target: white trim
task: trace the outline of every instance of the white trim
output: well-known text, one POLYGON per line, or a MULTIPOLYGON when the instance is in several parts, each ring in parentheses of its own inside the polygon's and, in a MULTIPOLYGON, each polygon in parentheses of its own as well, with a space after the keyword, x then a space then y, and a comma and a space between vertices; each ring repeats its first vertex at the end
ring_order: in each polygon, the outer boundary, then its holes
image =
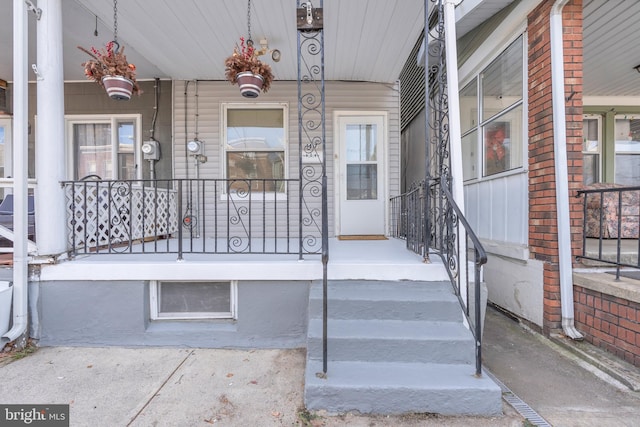
POLYGON ((341 234, 340 225, 340 209, 341 205, 340 178, 340 164, 341 160, 339 156, 341 147, 339 119, 345 117, 382 117, 383 125, 382 133, 384 138, 381 157, 383 161, 382 169, 384 188, 382 194, 384 206, 384 234, 388 235, 389 219, 389 206, 391 179, 389 172, 390 163, 389 152, 389 148, 390 138, 388 120, 388 112, 383 110, 334 110, 333 116, 334 166, 334 183, 333 187, 334 195, 334 232, 336 236, 341 234))
POLYGON ((150 280, 149 285, 150 309, 150 316, 152 320, 180 320, 225 319, 237 319, 237 298, 238 294, 237 289, 238 282, 236 280, 228 281, 226 280, 218 281, 212 280, 204 281, 189 280, 193 283, 199 282, 206 283, 222 283, 227 282, 230 287, 230 306, 228 312, 174 312, 160 313, 158 309, 159 305, 159 293, 158 289, 161 283, 168 283, 177 281, 165 280, 150 280))
POLYGON ((583 107, 600 106, 607 106, 609 110, 613 106, 627 106, 638 107, 640 104, 640 97, 636 96, 583 96, 583 107))
POLYGON ((74 172, 73 143, 73 125, 80 124, 110 123, 112 131, 111 134, 111 144, 113 168, 112 177, 100 177, 104 179, 118 179, 117 175, 119 170, 117 158, 118 154, 118 134, 112 130, 117 130, 118 123, 130 120, 135 122, 135 137, 133 149, 135 173, 135 179, 142 179, 141 149, 142 141, 142 114, 97 114, 77 115, 73 115, 65 115, 65 145, 67 166, 66 173, 68 179, 73 179, 74 172))

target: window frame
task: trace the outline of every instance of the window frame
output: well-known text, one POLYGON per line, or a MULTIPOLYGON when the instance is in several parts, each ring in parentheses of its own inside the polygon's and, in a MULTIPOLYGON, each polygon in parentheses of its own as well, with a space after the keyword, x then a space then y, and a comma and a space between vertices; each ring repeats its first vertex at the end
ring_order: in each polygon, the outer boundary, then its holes
MULTIPOLYGON (((527 95, 527 54, 526 50, 527 42, 526 32, 520 32, 502 46, 496 55, 492 57, 467 80, 459 91, 459 95, 471 84, 476 84, 476 105, 471 108, 472 117, 471 122, 476 124, 460 134, 462 140, 477 131, 475 150, 467 150, 477 154, 473 160, 473 165, 475 169, 475 176, 462 178, 465 183, 479 182, 520 173, 527 170, 527 150, 526 146, 527 136, 527 127, 526 106, 528 102, 527 95), (488 68, 519 39, 521 40, 522 58, 522 94, 521 98, 500 110, 494 111, 484 120, 484 99, 482 78, 488 68), (517 160, 518 166, 509 168, 497 173, 486 175, 485 170, 486 159, 485 144, 485 128, 500 121, 518 108, 522 109, 516 124, 511 125, 510 136, 512 141, 515 135, 519 136, 521 146, 518 155, 512 156, 516 151, 512 150, 511 161, 517 160), (514 133, 514 128, 519 133, 514 133)), ((463 159, 463 164, 470 164, 467 159, 463 159)), ((461 115, 470 112, 460 110, 461 115)))
MULTIPOLYGON (((221 108, 221 132, 220 157, 222 165, 221 169, 222 179, 228 179, 227 160, 227 152, 272 152, 283 153, 283 180, 289 179, 289 107, 288 103, 282 103, 272 102, 270 103, 222 103, 221 108), (240 149, 229 148, 227 144, 228 130, 227 132, 228 110, 275 110, 277 109, 281 110, 283 117, 283 148, 267 148, 258 150, 240 149)), ((283 191, 268 191, 258 190, 251 192, 251 199, 262 199, 264 194, 267 200, 279 200, 287 199, 288 183, 284 181, 283 191)), ((220 196, 221 199, 240 197, 231 192, 227 195, 227 186, 224 184, 220 196)), ((246 199, 246 196, 240 198, 246 199)))
MULTIPOLYGON (((620 178, 618 175, 618 164, 617 166, 618 155, 625 156, 640 156, 640 151, 626 150, 617 150, 617 141, 624 141, 618 139, 617 130, 617 120, 640 120, 640 114, 636 114, 616 113, 613 118, 614 129, 613 148, 614 162, 613 160, 614 175, 613 173, 614 182, 618 184, 620 178)), ((639 185, 636 183, 634 184, 622 184, 625 185, 639 185)), ((636 141, 634 138, 632 141, 636 141)))
POLYGON ((191 280, 183 281, 161 280, 151 280, 149 283, 150 319, 156 321, 187 320, 209 320, 224 319, 233 320, 237 319, 238 291, 238 281, 231 281, 223 280, 219 281, 207 280, 191 280), (228 283, 230 287, 230 303, 229 312, 168 312, 163 314, 159 310, 159 306, 161 295, 159 288, 162 283, 178 283, 178 282, 201 283, 228 283))
MULTIPOLYGON (((138 180, 142 179, 142 169, 140 166, 141 155, 140 153, 142 141, 142 114, 89 114, 87 115, 65 115, 65 139, 66 159, 67 163, 66 170, 67 177, 71 180, 75 180, 75 171, 74 134, 74 125, 79 124, 110 124, 111 128, 111 160, 113 165, 112 176, 108 177, 100 176, 105 180, 118 180, 119 167, 118 156, 119 152, 118 131, 118 124, 124 122, 134 122, 134 140, 133 147, 135 175, 133 179, 138 180)), ((79 175, 77 179, 82 179, 79 175)))
MULTIPOLYGON (((597 163, 598 171, 595 183, 596 182, 598 183, 602 182, 603 172, 603 147, 604 143, 603 124, 603 116, 600 114, 583 114, 583 122, 587 120, 597 120, 597 127, 598 147, 597 151, 591 151, 585 150, 584 146, 586 141, 586 137, 583 131, 583 144, 582 148, 583 162, 585 155, 597 155, 597 163)), ((585 177, 583 172, 583 184, 585 177)))

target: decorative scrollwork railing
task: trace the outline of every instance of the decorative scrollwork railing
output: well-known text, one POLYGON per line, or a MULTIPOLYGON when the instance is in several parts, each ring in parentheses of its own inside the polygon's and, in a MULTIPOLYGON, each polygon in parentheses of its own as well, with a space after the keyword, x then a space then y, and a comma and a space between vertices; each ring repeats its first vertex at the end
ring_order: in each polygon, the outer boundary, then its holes
POLYGON ((314 236, 314 225, 298 227, 297 195, 301 193, 299 181, 295 179, 176 179, 172 180, 92 181, 64 181, 68 219, 68 243, 72 254, 147 253, 177 253, 180 259, 185 253, 266 254, 298 254, 308 236, 314 236))

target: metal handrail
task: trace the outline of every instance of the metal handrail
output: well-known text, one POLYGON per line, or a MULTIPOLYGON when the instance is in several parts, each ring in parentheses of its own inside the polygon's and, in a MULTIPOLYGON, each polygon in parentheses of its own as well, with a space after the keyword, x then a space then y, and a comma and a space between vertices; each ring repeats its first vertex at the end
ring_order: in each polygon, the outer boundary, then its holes
POLYGON ((476 375, 480 377, 482 370, 481 280, 481 268, 487 261, 487 254, 479 239, 459 208, 448 186, 449 179, 445 177, 430 182, 424 181, 411 187, 409 191, 391 199, 393 214, 391 232, 391 236, 407 240, 407 247, 427 260, 430 253, 440 256, 447 268, 448 275, 464 314, 469 322, 475 342, 476 375), (474 252, 474 274, 473 278, 474 300, 470 301, 469 288, 469 273, 466 265, 459 265, 459 254, 470 251, 469 242, 474 252), (470 303, 474 306, 474 320, 470 319, 470 303), (464 236, 464 248, 460 248, 462 240, 459 236, 464 236), (437 199, 438 203, 429 203, 430 198, 437 199), (462 295, 462 288, 466 289, 466 295, 462 295), (467 286, 463 287, 462 279, 466 281, 467 286))
POLYGON ((624 232, 623 228, 625 208, 635 210, 636 214, 635 224, 636 230, 640 225, 640 186, 615 186, 611 183, 612 187, 583 189, 576 192, 576 198, 584 195, 583 204, 583 230, 582 253, 577 258, 609 264, 616 268, 616 281, 620 278, 621 267, 640 268, 640 237, 623 237, 624 232), (622 260, 622 251, 623 241, 632 242, 636 240, 635 251, 636 264, 622 260), (615 260, 609 258, 605 253, 605 241, 612 241, 613 239, 616 243, 615 260), (587 254, 589 238, 597 239, 598 245, 597 256, 587 254), (615 236, 611 235, 606 226, 609 220, 608 213, 612 218, 616 218, 615 236), (631 202, 636 199, 634 204, 628 204, 623 200, 626 194, 630 195, 631 202), (595 205, 589 206, 590 194, 596 201, 595 205), (606 194, 612 194, 609 201, 614 204, 605 203, 606 194), (594 215, 590 213, 590 208, 594 215))

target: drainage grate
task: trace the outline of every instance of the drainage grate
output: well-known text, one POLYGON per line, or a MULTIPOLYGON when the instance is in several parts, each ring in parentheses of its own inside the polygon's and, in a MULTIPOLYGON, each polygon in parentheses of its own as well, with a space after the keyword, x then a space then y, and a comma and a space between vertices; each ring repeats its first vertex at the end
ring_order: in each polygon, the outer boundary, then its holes
POLYGON ((533 409, 521 399, 511 391, 508 387, 495 377, 492 373, 485 369, 482 370, 501 388, 503 399, 510 405, 529 422, 534 425, 540 427, 553 427, 548 422, 533 409))

